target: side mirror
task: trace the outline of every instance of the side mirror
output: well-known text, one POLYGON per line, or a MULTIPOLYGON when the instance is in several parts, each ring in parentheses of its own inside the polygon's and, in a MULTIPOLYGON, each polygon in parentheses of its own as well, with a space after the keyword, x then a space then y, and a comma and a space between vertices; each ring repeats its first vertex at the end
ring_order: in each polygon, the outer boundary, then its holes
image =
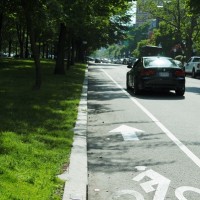
POLYGON ((127 68, 132 68, 132 66, 130 65, 128 65, 127 68))

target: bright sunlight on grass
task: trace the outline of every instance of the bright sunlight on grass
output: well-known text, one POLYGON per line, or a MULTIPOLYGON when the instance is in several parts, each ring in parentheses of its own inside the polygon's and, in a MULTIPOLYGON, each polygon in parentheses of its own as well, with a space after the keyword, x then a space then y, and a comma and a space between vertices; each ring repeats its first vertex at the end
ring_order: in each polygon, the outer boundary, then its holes
POLYGON ((76 120, 78 108, 85 72, 85 65, 76 65, 66 72, 66 75, 53 75, 55 62, 51 61, 42 61, 43 76, 42 79, 42 86, 39 91, 31 90, 34 84, 35 72, 33 61, 27 60, 0 59, 0 64, 0 155, 0 200, 52 200, 61 199, 64 183, 57 178, 57 175, 62 173, 63 168, 69 161, 69 156, 73 139, 73 128, 76 120))

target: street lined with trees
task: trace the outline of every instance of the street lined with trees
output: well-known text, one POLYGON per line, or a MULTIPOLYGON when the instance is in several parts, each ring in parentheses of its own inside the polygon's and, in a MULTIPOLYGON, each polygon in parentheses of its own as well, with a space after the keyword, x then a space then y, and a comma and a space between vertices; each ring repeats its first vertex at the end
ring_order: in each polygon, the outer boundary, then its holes
MULTIPOLYGON (((130 18, 126 13, 130 6, 129 1, 117 0, 79 0, 75 1, 55 0, 0 0, 0 53, 20 59, 0 58, 0 82, 1 86, 0 129, 0 199, 8 200, 13 199, 61 199, 63 194, 63 182, 56 177, 68 168, 71 148, 73 144, 74 128, 76 121, 82 86, 85 75, 86 65, 77 62, 85 62, 85 56, 102 47, 108 47, 109 54, 125 56, 138 55, 141 46, 148 43, 156 45, 160 43, 167 53, 176 41, 183 41, 186 47, 185 53, 191 54, 189 47, 199 51, 198 30, 199 26, 198 1, 170 1, 175 7, 168 7, 159 12, 152 12, 151 8, 161 9, 150 4, 148 10, 144 5, 142 9, 147 9, 151 16, 158 19, 159 25, 153 32, 152 38, 148 39, 147 35, 149 26, 148 20, 141 26, 126 26, 130 18), (172 16, 176 18, 178 14, 177 23, 173 26, 172 16), (34 91, 29 90, 34 82, 34 91), (177 32, 177 27, 181 32, 177 32), (35 80, 33 76, 35 72, 35 80)), ((199 157, 198 140, 199 135, 198 116, 198 108, 190 105, 197 105, 199 94, 199 79, 188 81, 187 98, 174 98, 173 94, 160 96, 154 95, 138 99, 148 108, 153 109, 153 113, 159 120, 150 119, 130 101, 129 94, 121 90, 125 87, 124 66, 116 65, 107 66, 95 65, 91 70, 89 86, 89 124, 88 135, 89 143, 90 168, 100 172, 103 166, 105 170, 88 190, 95 197, 103 193, 113 199, 119 198, 124 195, 128 198, 134 197, 136 191, 152 199, 152 193, 148 194, 140 188, 138 176, 143 169, 149 177, 160 174, 166 181, 171 181, 168 198, 173 199, 175 192, 179 192, 179 199, 183 199, 180 195, 186 191, 199 196, 199 168, 189 160, 192 156, 184 157, 153 122, 163 121, 170 130, 199 157), (138 135, 140 143, 128 146, 121 135, 114 133, 114 129, 123 122, 145 130, 138 135), (126 174, 110 176, 118 166, 121 172, 126 174), (166 150, 167 146, 171 150, 168 158, 166 150), (135 163, 144 165, 139 167, 135 169, 135 163), (130 163, 130 157, 136 155, 134 160, 130 163), (150 150, 157 151, 149 156, 150 150), (101 191, 100 183, 106 189, 101 191), (183 107, 188 114, 183 115, 183 107), (177 126, 177 124, 187 124, 187 126, 177 126), (107 150, 102 152, 101 145, 107 150), (188 116, 192 119, 188 124, 188 116), (164 169, 167 164, 169 170, 164 169), (128 186, 124 191, 124 184, 128 186), (146 170, 147 163, 150 168, 146 170), (177 174, 174 169, 179 169, 177 174)), ((194 159, 196 163, 200 163, 199 159, 194 159)), ((194 195, 190 200, 196 199, 194 195)))
POLYGON ((113 56, 117 55, 117 57, 132 56, 139 57, 142 46, 147 45, 153 45, 162 46, 165 55, 175 58, 176 56, 181 55, 187 60, 194 55, 198 55, 200 51, 200 42, 199 38, 200 28, 200 16, 197 8, 199 8, 198 2, 193 0, 162 0, 158 1, 154 0, 138 0, 137 5, 136 22, 140 22, 128 27, 127 35, 123 41, 121 41, 120 45, 111 46, 108 50, 108 54, 113 56))
POLYGON ((125 13, 130 6, 129 2, 121 0, 113 1, 107 1, 103 0, 99 1, 95 0, 91 1, 83 0, 74 1, 54 0, 50 0, 46 1, 42 0, 32 0, 28 1, 24 0, 17 0, 13 1, 7 0, 3 0, 0 4, 1 11, 0 16, 0 33, 1 37, 0 44, 0 52, 5 52, 10 56, 12 52, 17 57, 24 58, 33 57, 35 62, 36 76, 35 84, 34 88, 38 90, 41 86, 42 78, 42 73, 40 63, 40 58, 56 57, 56 63, 54 73, 57 74, 64 74, 74 62, 83 62, 87 54, 97 48, 116 42, 124 37, 124 24, 128 22, 131 18, 125 13), (64 60, 68 60, 66 66, 64 60))

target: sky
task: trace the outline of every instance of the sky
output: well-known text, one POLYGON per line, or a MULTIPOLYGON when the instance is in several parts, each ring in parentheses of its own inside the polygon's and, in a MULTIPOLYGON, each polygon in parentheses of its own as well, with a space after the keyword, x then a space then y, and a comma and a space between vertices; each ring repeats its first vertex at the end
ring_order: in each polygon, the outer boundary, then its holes
POLYGON ((133 21, 131 21, 134 25, 136 22, 136 6, 137 2, 133 1, 132 4, 133 4, 130 11, 128 11, 128 14, 131 14, 132 16, 131 20, 133 21))

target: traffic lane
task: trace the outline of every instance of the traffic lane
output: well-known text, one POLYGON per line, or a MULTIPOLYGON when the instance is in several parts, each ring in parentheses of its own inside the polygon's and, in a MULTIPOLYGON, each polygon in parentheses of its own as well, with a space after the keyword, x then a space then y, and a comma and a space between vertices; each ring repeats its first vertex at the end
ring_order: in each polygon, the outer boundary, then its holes
MULTIPOLYGON (((133 183, 132 179, 137 173, 134 168, 139 165, 143 165, 152 168, 161 174, 167 175, 168 179, 171 180, 170 189, 174 190, 180 182, 184 185, 192 185, 194 188, 199 186, 199 181, 194 179, 200 175, 193 172, 198 172, 188 158, 173 144, 147 116, 142 113, 140 109, 129 101, 119 89, 116 89, 112 82, 106 85, 107 79, 101 71, 99 71, 89 80, 89 91, 88 96, 89 100, 88 139, 88 144, 89 176, 89 189, 90 193, 94 192, 95 197, 90 199, 102 199, 102 195, 112 195, 124 188, 132 189, 138 186, 141 189, 137 183, 133 183), (125 142, 120 134, 111 134, 109 131, 124 123, 144 130, 145 132, 139 134, 140 141, 129 142, 125 142), (107 187, 107 183, 112 183, 112 186, 107 187), (195 178, 188 178, 188 175, 193 177, 195 178), (180 170, 175 172, 175 168, 180 170), (95 80, 97 80, 97 84, 95 84, 95 80), (90 84, 91 79, 93 84, 90 84), (99 102, 96 101, 100 98, 99 102)), ((174 191, 171 191, 168 196, 169 196, 173 199, 174 191)), ((152 194, 148 193, 146 198, 152 199, 152 194)))
MULTIPOLYGON (((184 97, 180 97, 176 96, 174 90, 168 93, 160 92, 146 92, 139 96, 135 96, 131 91, 130 94, 135 98, 157 118, 172 132, 176 135, 176 137, 186 145, 196 156, 200 158, 200 133, 199 135, 200 128, 199 117, 200 103, 199 105, 200 99, 200 80, 186 77, 186 91, 184 97), (177 124, 179 127, 177 130, 177 124)), ((122 88, 126 89, 126 72, 130 70, 123 66, 113 69, 104 67, 107 73, 111 75, 115 78, 115 80, 122 88)))
POLYGON ((200 99, 200 94, 189 91, 187 88, 198 88, 199 80, 195 80, 197 81, 195 84, 190 82, 191 79, 187 79, 186 90, 184 98, 177 97, 172 93, 165 93, 161 94, 157 93, 146 93, 140 96, 135 97, 139 102, 159 119, 159 121, 163 123, 169 130, 175 134, 177 138, 185 144, 196 156, 200 157, 200 128, 199 117, 200 103, 199 105, 200 99))

